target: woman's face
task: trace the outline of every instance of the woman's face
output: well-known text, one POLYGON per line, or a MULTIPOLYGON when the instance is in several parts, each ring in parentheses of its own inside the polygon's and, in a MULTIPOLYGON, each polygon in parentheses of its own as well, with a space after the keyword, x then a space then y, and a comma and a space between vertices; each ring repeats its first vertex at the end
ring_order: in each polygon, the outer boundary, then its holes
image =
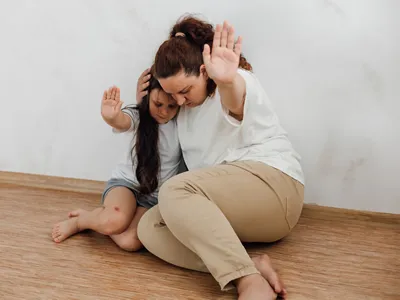
POLYGON ((149 105, 149 109, 151 116, 155 119, 158 124, 164 124, 168 122, 176 116, 179 107, 174 99, 163 91, 159 89, 153 89, 150 93, 149 105))
POLYGON ((205 71, 204 64, 199 76, 193 75, 187 75, 182 71, 175 75, 171 76, 167 78, 159 79, 159 82, 165 92, 171 95, 176 102, 180 106, 185 105, 190 107, 194 107, 200 105, 204 102, 207 97, 207 83, 208 77, 205 71))

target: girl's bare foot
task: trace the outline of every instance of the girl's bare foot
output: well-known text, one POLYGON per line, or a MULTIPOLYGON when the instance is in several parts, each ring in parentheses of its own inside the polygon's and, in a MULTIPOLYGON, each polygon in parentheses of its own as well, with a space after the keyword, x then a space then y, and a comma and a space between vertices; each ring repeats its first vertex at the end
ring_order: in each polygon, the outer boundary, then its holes
POLYGON ((52 236, 54 242, 59 243, 80 231, 78 226, 77 219, 79 218, 74 217, 69 219, 62 222, 58 223, 53 227, 52 236))
POLYGON ((272 264, 268 255, 264 254, 263 255, 252 258, 253 262, 254 262, 257 269, 261 274, 268 282, 274 290, 281 298, 285 299, 287 294, 287 292, 285 288, 276 271, 273 269, 272 264))
POLYGON ((261 275, 257 274, 254 274, 247 276, 238 280, 237 284, 238 296, 239 294, 238 300, 271 300, 276 299, 277 295, 273 290, 270 285, 261 275))
POLYGON ((76 210, 69 212, 68 217, 70 218, 74 217, 78 217, 80 215, 85 212, 87 212, 86 210, 82 209, 76 209, 76 210))

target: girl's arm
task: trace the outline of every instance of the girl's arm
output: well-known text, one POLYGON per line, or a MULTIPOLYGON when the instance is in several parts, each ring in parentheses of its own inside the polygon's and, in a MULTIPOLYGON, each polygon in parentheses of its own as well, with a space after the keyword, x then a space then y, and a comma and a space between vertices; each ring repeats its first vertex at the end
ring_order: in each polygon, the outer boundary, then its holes
POLYGON ((243 116, 245 96, 246 92, 246 85, 242 76, 237 73, 240 58, 242 43, 242 39, 240 36, 235 44, 234 38, 234 30, 232 26, 225 21, 222 27, 219 23, 216 27, 212 48, 212 52, 207 44, 204 46, 203 57, 204 62, 208 76, 216 82, 221 98, 222 105, 237 119, 242 120, 243 116))
MULTIPOLYGON (((104 92, 102 102, 101 110, 101 114, 105 122, 119 132, 124 132, 132 129, 132 122, 134 122, 134 118, 127 112, 129 111, 124 112, 121 109, 123 103, 120 99, 120 89, 116 86, 109 88, 109 90, 104 92)), ((147 88, 149 84, 150 74, 150 67, 141 74, 137 82, 136 99, 138 105, 142 100, 142 99, 147 93, 147 88)))
POLYGON ((129 130, 131 126, 131 118, 127 114, 122 112, 121 108, 123 103, 120 99, 120 89, 114 86, 110 88, 109 87, 108 91, 104 91, 102 100, 101 109, 101 114, 105 122, 112 127, 118 131, 123 132, 129 130))

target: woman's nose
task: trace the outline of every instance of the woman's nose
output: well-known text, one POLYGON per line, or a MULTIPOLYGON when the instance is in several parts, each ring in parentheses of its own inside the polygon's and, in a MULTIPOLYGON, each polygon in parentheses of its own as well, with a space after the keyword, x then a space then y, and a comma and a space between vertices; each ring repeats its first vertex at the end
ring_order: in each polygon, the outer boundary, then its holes
POLYGON ((186 100, 185 96, 183 95, 174 95, 174 98, 178 105, 181 106, 184 104, 185 104, 186 100))

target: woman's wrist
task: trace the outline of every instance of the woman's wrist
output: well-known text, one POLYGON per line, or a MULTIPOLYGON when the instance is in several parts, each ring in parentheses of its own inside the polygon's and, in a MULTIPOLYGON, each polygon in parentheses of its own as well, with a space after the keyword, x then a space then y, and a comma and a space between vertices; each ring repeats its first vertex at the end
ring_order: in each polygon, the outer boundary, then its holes
POLYGON ((244 97, 246 92, 246 85, 244 80, 242 76, 236 73, 235 79, 231 82, 217 85, 223 106, 229 110, 233 114, 240 116, 243 114, 244 101, 244 97))
POLYGON ((225 82, 219 82, 214 80, 218 88, 218 89, 226 91, 227 90, 232 89, 237 85, 240 80, 240 75, 237 73, 233 79, 231 80, 233 81, 225 82))

